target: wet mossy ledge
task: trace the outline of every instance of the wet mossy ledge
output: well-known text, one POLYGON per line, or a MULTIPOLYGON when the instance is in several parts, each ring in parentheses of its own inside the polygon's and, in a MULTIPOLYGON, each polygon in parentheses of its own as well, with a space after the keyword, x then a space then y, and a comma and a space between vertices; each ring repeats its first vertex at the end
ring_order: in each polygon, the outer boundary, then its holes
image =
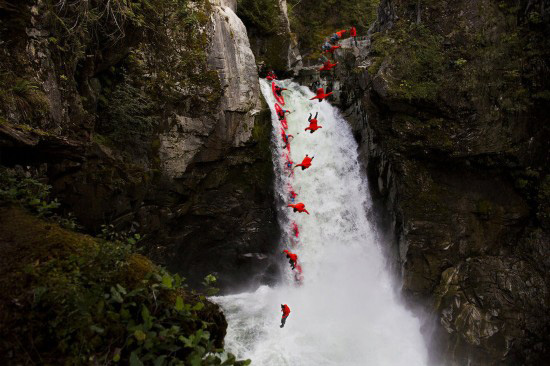
MULTIPOLYGON (((146 257, 136 252, 134 244, 140 235, 125 236, 111 233, 106 227, 101 237, 94 237, 70 230, 78 227, 73 219, 56 215, 58 201, 49 199, 49 187, 33 177, 2 168, 0 172, 0 291, 0 360, 2 364, 81 365, 87 364, 122 365, 247 365, 249 361, 236 361, 234 356, 224 353, 223 344, 227 323, 219 307, 206 299, 205 295, 187 289, 183 279, 155 265, 146 257)), ((213 276, 204 281, 211 291, 213 276)))

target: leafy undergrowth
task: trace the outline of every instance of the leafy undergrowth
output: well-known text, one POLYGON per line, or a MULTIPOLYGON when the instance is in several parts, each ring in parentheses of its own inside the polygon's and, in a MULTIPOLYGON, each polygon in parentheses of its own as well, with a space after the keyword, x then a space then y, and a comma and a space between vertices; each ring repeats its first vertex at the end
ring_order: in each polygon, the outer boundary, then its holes
MULTIPOLYGON (((0 245, 2 249, 0 260, 0 352, 4 364, 77 365, 81 364, 104 365, 122 364, 140 365, 247 365, 250 361, 236 361, 234 356, 225 354, 222 347, 226 326, 225 318, 217 306, 207 301, 204 296, 186 290, 182 278, 156 266, 144 256, 136 253, 130 241, 107 241, 65 229, 52 219, 45 219, 47 211, 54 208, 40 182, 27 178, 26 182, 2 180, 0 195, 0 245), (42 217, 35 216, 22 206, 33 207, 38 199, 49 208, 42 208, 42 217), (27 199, 37 193, 36 200, 27 199)), ((206 281, 209 285, 213 279, 208 277, 206 281)))
POLYGON ((397 10, 399 16, 390 29, 372 34, 369 73, 373 77, 378 74, 386 78, 389 96, 405 100, 433 103, 445 98, 445 103, 459 106, 466 110, 475 108, 482 118, 494 123, 504 118, 515 118, 520 114, 544 105, 549 95, 547 88, 546 75, 548 55, 548 26, 540 19, 541 15, 535 7, 529 6, 525 9, 515 2, 513 6, 508 2, 488 3, 480 5, 478 9, 464 18, 454 16, 472 10, 466 2, 457 2, 457 8, 446 7, 444 2, 433 2, 424 7, 421 18, 414 9, 415 1, 409 1, 397 10))

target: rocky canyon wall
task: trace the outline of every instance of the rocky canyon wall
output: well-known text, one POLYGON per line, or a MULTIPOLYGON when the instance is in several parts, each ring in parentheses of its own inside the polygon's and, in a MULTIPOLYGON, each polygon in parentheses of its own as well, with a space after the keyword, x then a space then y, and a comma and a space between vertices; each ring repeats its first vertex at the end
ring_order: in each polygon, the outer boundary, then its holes
POLYGON ((303 83, 319 82, 335 93, 335 99, 354 128, 367 169, 373 196, 381 216, 378 221, 392 244, 389 249, 399 264, 395 271, 402 277, 405 296, 432 314, 436 324, 432 348, 441 352, 433 357, 436 364, 469 365, 540 365, 548 358, 550 339, 549 257, 550 252, 549 201, 549 86, 548 43, 550 15, 546 1, 485 1, 474 3, 466 1, 381 1, 377 23, 371 28, 371 38, 354 46, 347 40, 335 58, 340 64, 334 74, 321 75, 314 69, 304 70, 300 77, 303 83))
POLYGON ((43 170, 65 212, 72 212, 87 232, 100 232, 103 225, 113 225, 114 230, 137 232, 146 235, 142 243, 152 258, 187 277, 196 286, 206 274, 217 273, 225 289, 232 283, 269 282, 277 272, 268 259, 277 231, 273 207, 271 155, 270 151, 271 127, 269 111, 262 103, 255 60, 244 25, 235 13, 236 1, 190 1, 186 3, 161 0, 131 5, 81 2, 7 1, 0 4, 1 34, 0 156, 2 164, 27 166, 29 170, 43 170))

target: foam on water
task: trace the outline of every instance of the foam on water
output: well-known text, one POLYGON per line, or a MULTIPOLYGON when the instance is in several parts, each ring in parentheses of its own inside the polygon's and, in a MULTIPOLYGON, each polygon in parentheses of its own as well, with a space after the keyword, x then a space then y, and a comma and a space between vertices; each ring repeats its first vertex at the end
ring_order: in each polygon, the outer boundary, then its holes
POLYGON ((285 204, 279 208, 279 220, 284 232, 280 249, 289 249, 298 254, 305 278, 301 287, 295 284, 289 268, 285 277, 277 287, 262 286, 257 291, 214 298, 224 309, 229 325, 225 347, 240 358, 251 358, 254 365, 266 366, 339 365, 411 366, 427 364, 427 350, 420 331, 420 321, 398 301, 373 228, 367 219, 367 213, 370 203, 366 180, 358 163, 357 145, 350 128, 337 109, 326 102, 308 101, 314 95, 308 89, 290 81, 277 82, 290 90, 284 92, 286 107, 293 112, 288 117, 288 133, 296 136, 291 142, 291 159, 299 164, 306 153, 314 157, 311 168, 304 171, 296 168, 292 178, 285 169, 285 162, 280 133, 280 125, 273 108, 275 101, 269 83, 261 79, 262 92, 272 109, 274 158, 276 174, 275 190, 285 204), (289 183, 298 194, 296 202, 304 202, 311 215, 296 213, 285 206, 289 202, 288 187, 289 183), (309 114, 319 111, 318 122, 323 128, 312 134, 304 131, 309 114), (292 311, 284 329, 279 328, 281 315, 280 304, 288 304, 292 311), (293 244, 290 222, 296 221, 300 230, 300 239, 293 244))

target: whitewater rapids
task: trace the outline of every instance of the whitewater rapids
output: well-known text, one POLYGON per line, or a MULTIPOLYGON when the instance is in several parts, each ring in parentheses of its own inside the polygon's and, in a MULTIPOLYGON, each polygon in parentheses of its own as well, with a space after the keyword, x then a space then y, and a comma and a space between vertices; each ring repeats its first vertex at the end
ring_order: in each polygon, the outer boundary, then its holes
POLYGON ((286 275, 276 287, 261 286, 257 291, 213 298, 223 308, 229 324, 225 348, 240 358, 250 358, 253 365, 264 366, 370 365, 375 366, 414 366, 427 364, 427 349, 420 331, 420 321, 399 302, 373 227, 367 219, 367 211, 371 205, 366 180, 358 162, 358 147, 350 128, 337 109, 327 102, 309 101, 314 95, 310 90, 291 81, 277 82, 290 90, 283 92, 286 104, 283 108, 293 111, 287 116, 289 128, 287 132, 295 137, 291 142, 291 159, 299 164, 307 153, 314 157, 311 168, 304 171, 295 168, 294 178, 288 174, 280 133, 281 127, 273 109, 275 101, 271 89, 271 83, 261 80, 262 92, 272 110, 273 134, 273 152, 276 175, 275 187, 281 206, 279 210, 279 222, 285 232, 281 241, 280 250, 289 249, 297 254, 303 270, 304 281, 301 286, 296 285, 289 267, 285 271, 286 275), (292 186, 298 195, 295 202, 304 202, 311 215, 292 212, 285 204, 290 203, 288 186, 292 186), (303 130, 308 126, 308 115, 317 112, 320 129, 312 134, 303 130), (284 328, 280 328, 280 304, 288 304, 292 311, 284 328), (299 239, 294 238, 291 226, 292 221, 296 222, 300 231, 299 239))

